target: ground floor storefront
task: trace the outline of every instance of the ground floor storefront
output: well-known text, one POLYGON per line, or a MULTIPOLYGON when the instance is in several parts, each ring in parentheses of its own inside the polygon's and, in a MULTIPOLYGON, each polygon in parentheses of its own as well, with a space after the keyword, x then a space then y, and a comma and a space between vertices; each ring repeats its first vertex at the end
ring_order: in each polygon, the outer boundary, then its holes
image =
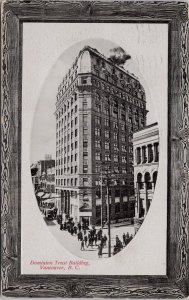
POLYGON ((127 218, 133 218, 135 214, 135 197, 130 193, 126 190, 122 189, 118 189, 112 188, 108 190, 104 188, 100 190, 96 188, 82 188, 78 189, 64 188, 59 188, 55 191, 60 195, 60 204, 58 210, 58 214, 61 214, 64 219, 66 215, 73 218, 74 222, 78 222, 85 223, 89 225, 105 225, 108 219, 108 202, 109 206, 110 221, 114 223, 118 222, 127 218))

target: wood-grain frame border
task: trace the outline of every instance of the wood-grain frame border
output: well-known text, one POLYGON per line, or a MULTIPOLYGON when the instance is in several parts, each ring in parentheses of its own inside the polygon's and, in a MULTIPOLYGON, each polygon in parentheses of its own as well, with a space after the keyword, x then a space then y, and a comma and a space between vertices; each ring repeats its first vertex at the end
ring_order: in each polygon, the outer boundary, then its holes
POLYGON ((188 96, 189 84, 189 45, 188 33, 189 25, 187 20, 188 8, 187 4, 182 2, 163 2, 101 1, 21 0, 8 0, 3 3, 2 14, 1 97, 1 216, 1 280, 2 292, 3 296, 58 297, 117 297, 122 298, 126 297, 141 298, 181 298, 189 294, 189 200, 188 194, 189 184, 188 168, 189 112, 189 100, 188 96), (22 72, 22 28, 23 22, 143 22, 168 23, 169 29, 169 60, 168 123, 168 178, 167 259, 167 276, 79 276, 34 276, 26 276, 20 274, 20 263, 21 237, 20 233, 21 189, 21 152, 22 72))

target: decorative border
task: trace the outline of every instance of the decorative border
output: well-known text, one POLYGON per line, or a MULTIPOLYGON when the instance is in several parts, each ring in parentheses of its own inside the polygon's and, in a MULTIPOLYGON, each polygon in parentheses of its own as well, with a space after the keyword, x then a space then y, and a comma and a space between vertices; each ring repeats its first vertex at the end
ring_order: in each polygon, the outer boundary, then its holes
POLYGON ((180 2, 139 2, 125 1, 115 2, 43 0, 38 1, 32 0, 9 0, 3 3, 2 34, 2 99, 1 114, 2 118, 1 135, 1 159, 2 163, 1 174, 1 276, 3 296, 72 297, 127 297, 150 298, 154 297, 161 298, 180 298, 189 294, 189 182, 189 169, 188 165, 189 159, 188 151, 189 139, 189 25, 187 18, 187 4, 180 2), (168 276, 129 276, 109 276, 105 278, 101 276, 81 276, 78 281, 78 276, 24 276, 19 274, 20 266, 19 253, 20 241, 18 235, 20 229, 19 208, 19 168, 20 160, 19 118, 21 118, 19 105, 21 89, 20 50, 21 46, 20 41, 21 25, 24 20, 37 21, 63 21, 67 20, 92 21, 135 21, 146 22, 150 21, 167 22, 171 25, 171 46, 175 45, 172 38, 176 37, 176 42, 180 41, 180 50, 179 54, 173 48, 170 59, 172 70, 170 67, 170 78, 171 89, 169 93, 169 99, 171 107, 170 151, 171 155, 180 159, 176 162, 170 162, 170 167, 172 171, 170 182, 169 208, 170 212, 168 223, 168 276), (177 89, 174 85, 173 71, 179 82, 177 89), (179 126, 175 129, 174 119, 178 116, 179 126), (176 52, 180 57, 180 62, 173 56, 176 52), (174 69, 178 62, 179 68, 174 69), (178 179, 179 185, 174 184, 178 179), (175 111, 179 112, 174 116, 175 111))
POLYGON ((182 170, 181 176, 182 180, 180 189, 181 191, 180 217, 179 221, 180 223, 178 253, 180 263, 177 272, 176 281, 182 288, 186 293, 188 288, 185 281, 188 277, 188 272, 189 258, 188 254, 189 250, 189 205, 188 201, 189 197, 189 155, 188 151, 189 141, 189 21, 181 25, 181 41, 182 39, 181 48, 181 73, 180 88, 181 92, 182 114, 182 123, 179 127, 179 139, 182 149, 182 154, 181 158, 182 170))

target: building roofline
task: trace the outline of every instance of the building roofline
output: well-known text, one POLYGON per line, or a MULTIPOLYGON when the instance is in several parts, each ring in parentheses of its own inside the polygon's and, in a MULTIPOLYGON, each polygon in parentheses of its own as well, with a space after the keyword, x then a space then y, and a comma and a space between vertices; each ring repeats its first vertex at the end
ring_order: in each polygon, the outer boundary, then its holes
POLYGON ((134 134, 141 131, 146 129, 149 128, 150 128, 154 126, 158 125, 158 122, 154 122, 154 123, 148 125, 141 129, 136 131, 135 133, 134 131, 134 134))
POLYGON ((96 49, 91 47, 92 46, 87 45, 85 46, 81 49, 77 58, 79 58, 79 57, 81 54, 82 53, 86 50, 88 50, 92 52, 101 58, 105 60, 113 66, 114 66, 127 75, 128 75, 134 79, 139 81, 139 78, 133 74, 132 74, 128 71, 123 68, 125 67, 120 67, 119 65, 115 64, 109 59, 104 55, 101 53, 96 49))

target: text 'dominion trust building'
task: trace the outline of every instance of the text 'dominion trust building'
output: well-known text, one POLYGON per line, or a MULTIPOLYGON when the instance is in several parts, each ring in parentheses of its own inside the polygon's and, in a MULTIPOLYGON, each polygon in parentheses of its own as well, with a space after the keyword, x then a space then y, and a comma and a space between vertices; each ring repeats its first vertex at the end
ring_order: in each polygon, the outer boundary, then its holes
POLYGON ((129 73, 121 66, 116 64, 111 60, 105 57, 96 50, 86 45, 80 52, 78 56, 59 86, 58 90, 56 106, 56 190, 61 196, 61 206, 62 214, 71 216, 76 222, 81 221, 85 221, 91 224, 97 224, 101 222, 101 217, 105 222, 107 218, 107 207, 106 203, 107 187, 107 182, 109 181, 110 212, 112 221, 113 220, 134 216, 134 202, 131 201, 134 194, 133 144, 132 140, 134 132, 146 126, 146 103, 144 90, 137 78, 129 73))

